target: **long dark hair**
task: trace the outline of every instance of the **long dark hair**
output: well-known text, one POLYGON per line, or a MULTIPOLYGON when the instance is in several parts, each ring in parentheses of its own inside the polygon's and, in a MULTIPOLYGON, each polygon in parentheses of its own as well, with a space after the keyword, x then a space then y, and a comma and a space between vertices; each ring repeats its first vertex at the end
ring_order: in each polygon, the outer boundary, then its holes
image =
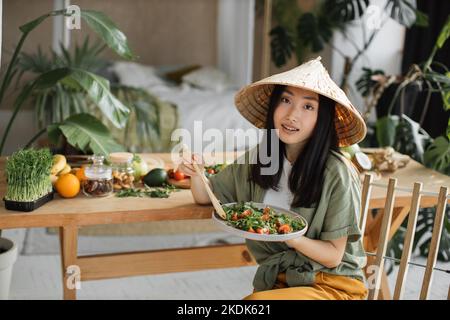
MULTIPOLYGON (((319 106, 317 122, 311 137, 300 154, 294 162, 289 178, 289 188, 294 196, 291 206, 296 207, 310 207, 313 203, 318 203, 322 191, 325 166, 331 149, 339 153, 337 136, 334 123, 335 111, 335 102, 329 98, 319 95, 319 106)), ((252 165, 249 178, 260 186, 265 189, 271 188, 277 191, 283 168, 283 158, 286 153, 286 148, 283 142, 279 140, 279 150, 278 154, 274 154, 270 140, 270 135, 271 129, 275 129, 273 117, 275 110, 278 105, 285 86, 279 85, 275 85, 270 98, 268 111, 267 115, 265 133, 262 140, 258 146, 258 154, 256 163, 252 165), (261 163, 260 155, 261 147, 265 147, 269 157, 279 165, 276 173, 272 175, 261 175, 261 169, 269 165, 261 163)))

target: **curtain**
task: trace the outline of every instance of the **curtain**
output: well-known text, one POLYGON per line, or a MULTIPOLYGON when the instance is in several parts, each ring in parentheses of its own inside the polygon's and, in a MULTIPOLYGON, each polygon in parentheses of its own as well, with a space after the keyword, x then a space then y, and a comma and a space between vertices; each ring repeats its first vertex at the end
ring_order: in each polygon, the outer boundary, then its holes
POLYGON ((218 46, 217 53, 218 67, 223 71, 229 75, 234 84, 241 86, 251 83, 252 78, 253 56, 254 22, 254 14, 255 0, 219 0, 218 5, 218 46))
MULTIPOLYGON (((425 62, 432 50, 438 36, 450 13, 450 1, 446 0, 417 0, 417 8, 428 15, 429 21, 429 26, 424 28, 422 27, 414 27, 407 29, 405 39, 402 63, 402 71, 404 75, 412 64, 425 62)), ((445 133, 447 126, 450 113, 444 111, 442 99, 440 93, 433 93, 430 102, 428 109, 423 120, 422 127, 434 138, 445 133)), ((426 97, 426 92, 421 92, 417 98, 413 108, 411 117, 419 123, 426 97)), ((434 60, 446 65, 450 69, 450 41, 447 41, 446 45, 436 53, 434 60)), ((435 67, 436 71, 442 72, 444 70, 435 67)))

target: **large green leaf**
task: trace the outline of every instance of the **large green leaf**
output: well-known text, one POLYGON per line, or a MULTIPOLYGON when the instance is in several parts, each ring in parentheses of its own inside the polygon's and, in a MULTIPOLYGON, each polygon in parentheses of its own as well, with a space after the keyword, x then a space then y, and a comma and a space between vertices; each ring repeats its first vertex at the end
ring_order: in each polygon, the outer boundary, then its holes
POLYGON ((403 114, 399 123, 396 128, 396 133, 395 142, 393 146, 395 150, 399 152, 410 156, 418 162, 423 163, 423 157, 425 145, 432 140, 428 134, 421 128, 419 124, 411 119, 407 116, 403 114))
MULTIPOLYGON (((415 24, 416 20, 416 0, 389 0, 386 4, 386 10, 390 10, 390 14, 391 18, 408 28, 415 24)), ((421 22, 423 22, 423 14, 422 18, 421 22)))
POLYGON ((81 16, 86 22, 107 44, 113 50, 122 57, 126 59, 131 59, 135 57, 128 45, 126 35, 121 31, 120 31, 111 19, 101 12, 88 10, 81 10, 81 16))
POLYGON ((72 116, 59 125, 53 125, 48 127, 48 132, 50 139, 54 142, 58 140, 58 136, 60 132, 64 135, 68 143, 86 153, 92 152, 95 154, 107 155, 112 152, 119 151, 124 151, 124 147, 114 141, 107 127, 101 123, 98 119, 91 115, 87 114, 78 114, 72 116))
POLYGON ((0 154, 1 154, 13 122, 24 103, 30 96, 34 89, 44 90, 55 85, 59 81, 64 78, 71 73, 71 70, 67 68, 59 68, 44 73, 39 76, 32 82, 27 84, 22 90, 19 94, 14 103, 14 110, 12 115, 3 134, 0 144, 0 154))
POLYGON ((436 170, 446 174, 450 176, 450 146, 449 139, 444 136, 438 136, 433 142, 427 149, 424 154, 424 161, 426 165, 436 170))
POLYGON ((365 11, 369 4, 369 0, 336 0, 332 1, 326 1, 325 6, 331 10, 327 13, 331 15, 336 15, 342 22, 346 22, 354 20, 359 18, 364 15, 365 11))
POLYGON ((271 48, 272 58, 276 66, 279 67, 285 65, 292 55, 294 47, 294 42, 292 36, 289 31, 285 28, 281 26, 277 26, 270 31, 271 43, 271 48))
POLYGON ((311 48, 312 52, 320 52, 332 37, 332 30, 330 24, 326 23, 326 19, 320 20, 312 13, 304 13, 300 18, 298 22, 297 29, 297 34, 302 43, 306 46, 311 48))
POLYGON ((125 127, 130 110, 111 93, 108 80, 102 77, 81 69, 74 69, 71 75, 62 80, 62 83, 76 89, 81 89, 85 90, 91 99, 102 111, 106 116, 117 128, 121 128, 125 127))
POLYGON ((394 144, 396 133, 396 128, 399 122, 399 117, 395 115, 389 115, 378 119, 375 126, 376 128, 376 134, 378 143, 380 147, 391 146, 394 144))

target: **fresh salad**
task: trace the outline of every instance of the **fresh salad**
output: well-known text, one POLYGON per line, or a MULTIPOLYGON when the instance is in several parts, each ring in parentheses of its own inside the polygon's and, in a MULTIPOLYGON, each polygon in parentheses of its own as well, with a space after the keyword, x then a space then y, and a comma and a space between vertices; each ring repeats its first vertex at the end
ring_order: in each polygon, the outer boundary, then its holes
POLYGON ((262 209, 257 208, 251 203, 242 203, 229 206, 223 206, 225 212, 227 216, 227 222, 235 228, 249 232, 261 234, 286 234, 302 230, 306 226, 302 220, 294 218, 282 213, 279 213, 269 206, 262 209))
POLYGON ((214 175, 218 173, 222 170, 228 165, 226 164, 214 164, 216 165, 205 166, 204 171, 205 169, 205 176, 208 177, 214 175))

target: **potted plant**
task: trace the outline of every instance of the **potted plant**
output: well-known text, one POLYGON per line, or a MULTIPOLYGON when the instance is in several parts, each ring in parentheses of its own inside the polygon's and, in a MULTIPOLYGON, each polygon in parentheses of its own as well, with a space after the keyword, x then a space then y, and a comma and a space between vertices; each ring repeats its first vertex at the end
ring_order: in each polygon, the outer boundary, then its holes
POLYGON ((8 299, 12 273, 13 266, 17 258, 18 251, 17 247, 14 242, 8 239, 0 237, 0 300, 4 300, 8 299))
MULTIPOLYGON (((130 110, 111 93, 109 81, 103 77, 86 70, 83 65, 66 65, 62 63, 53 63, 46 69, 30 82, 24 85, 13 105, 13 113, 0 140, 0 154, 1 154, 13 123, 24 102, 38 90, 42 91, 63 86, 72 90, 85 93, 91 103, 97 106, 113 125, 118 128, 125 128, 130 110)), ((114 151, 122 151, 123 147, 116 143, 109 133, 108 129, 98 118, 80 110, 79 112, 61 122, 55 123, 42 129, 30 140, 30 144, 43 134, 48 133, 50 139, 56 140, 62 134, 71 145, 83 150, 90 150, 94 152, 104 154, 114 151)), ((97 34, 103 42, 124 59, 130 59, 134 57, 128 45, 126 37, 107 16, 100 12, 88 10, 81 10, 81 17, 97 34)), ((0 84, 0 105, 7 89, 20 72, 18 63, 23 43, 31 32, 48 17, 60 15, 72 16, 64 9, 51 12, 21 26, 22 35, 9 63, 0 84)))
MULTIPOLYGON (((432 169, 448 175, 450 174, 450 119, 446 129, 441 135, 434 139, 421 127, 421 119, 417 122, 406 116, 407 108, 413 108, 418 100, 416 96, 422 91, 427 95, 424 104, 420 109, 422 113, 421 118, 422 120, 428 108, 431 95, 436 94, 442 96, 442 105, 445 111, 450 110, 450 73, 446 66, 433 60, 437 51, 442 48, 450 36, 450 15, 438 36, 432 51, 426 61, 420 64, 412 64, 406 75, 387 75, 381 70, 365 69, 363 74, 357 83, 358 90, 368 101, 365 115, 370 114, 372 108, 376 108, 377 119, 375 123, 369 125, 373 130, 365 141, 372 147, 379 147, 392 146, 396 150, 413 158, 417 161, 432 169)), ((424 208, 419 210, 417 225, 417 230, 413 245, 413 250, 418 248, 421 256, 427 256, 429 248, 435 213, 435 208, 424 208)), ((444 219, 444 225, 440 241, 438 260, 446 262, 450 261, 450 207, 448 207, 444 219)), ((401 256, 404 236, 406 232, 406 220, 391 241, 388 249, 389 255, 397 258, 401 256)), ((393 270, 391 264, 389 271, 393 270)))

